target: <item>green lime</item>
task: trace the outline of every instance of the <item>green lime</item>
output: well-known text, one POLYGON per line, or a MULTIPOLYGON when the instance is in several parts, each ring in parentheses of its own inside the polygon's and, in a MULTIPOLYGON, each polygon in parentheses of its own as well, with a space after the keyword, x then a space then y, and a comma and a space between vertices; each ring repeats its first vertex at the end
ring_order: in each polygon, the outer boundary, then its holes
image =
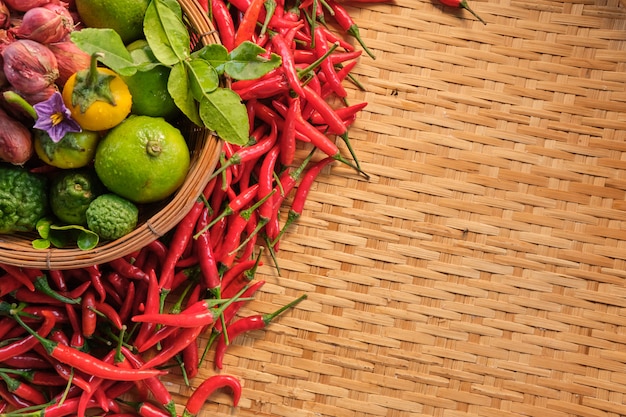
POLYGON ((88 228, 95 233, 102 239, 107 240, 115 240, 133 231, 137 224, 138 220, 138 208, 131 202, 115 194, 107 193, 100 196, 93 200, 85 212, 88 228))
POLYGON ((41 130, 35 130, 34 137, 34 144, 35 152, 42 161, 49 165, 64 169, 80 168, 90 164, 93 160, 100 137, 97 132, 84 130, 81 132, 69 132, 58 142, 54 142, 46 132, 41 130))
POLYGON ((122 77, 128 87, 132 97, 132 106, 131 111, 133 114, 160 117, 170 119, 178 113, 178 109, 167 88, 168 80, 170 72, 170 68, 159 64, 146 40, 140 39, 130 44, 127 48, 133 60, 137 64, 154 64, 153 67, 144 71, 137 71, 134 75, 122 77))
POLYGON ((59 220, 71 225, 79 225, 86 226, 87 222, 85 213, 91 202, 97 197, 105 191, 105 190, 99 179, 94 171, 89 169, 79 169, 75 170, 64 170, 52 179, 49 195, 51 210, 59 220))
POLYGON ((180 131, 163 118, 146 116, 132 115, 110 131, 100 142, 96 152, 94 165, 96 172, 103 183, 109 190, 136 203, 149 203, 163 200, 175 192, 183 183, 189 170, 190 160, 189 148, 180 131))
POLYGON ((143 37, 143 25, 144 15, 151 0, 75 0, 76 7, 82 23, 89 27, 98 28, 109 28, 115 30, 126 44, 143 37))

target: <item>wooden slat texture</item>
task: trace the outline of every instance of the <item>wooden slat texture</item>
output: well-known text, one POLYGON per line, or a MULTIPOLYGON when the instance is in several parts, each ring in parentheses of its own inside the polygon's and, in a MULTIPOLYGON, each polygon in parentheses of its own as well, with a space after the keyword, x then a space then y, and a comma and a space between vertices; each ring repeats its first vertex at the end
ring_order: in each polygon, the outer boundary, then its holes
MULTIPOLYGON (((268 257, 258 276, 268 283, 242 314, 267 313, 305 292, 310 297, 267 328, 237 339, 230 348, 222 372, 240 376, 245 387, 239 408, 232 410, 227 392, 212 397, 201 416, 326 416, 349 417, 465 416, 616 417, 626 414, 626 114, 626 7, 618 0, 533 1, 473 0, 470 6, 488 22, 485 27, 466 11, 440 7, 436 1, 399 0, 395 3, 349 7, 377 60, 364 56, 355 70, 366 91, 349 87, 349 101, 370 103, 349 133, 369 182, 345 167, 335 164, 318 178, 300 221, 285 235, 277 257, 283 275, 279 276, 268 257)), ((215 373, 209 363, 190 387, 171 386, 181 404, 201 378, 215 373)))

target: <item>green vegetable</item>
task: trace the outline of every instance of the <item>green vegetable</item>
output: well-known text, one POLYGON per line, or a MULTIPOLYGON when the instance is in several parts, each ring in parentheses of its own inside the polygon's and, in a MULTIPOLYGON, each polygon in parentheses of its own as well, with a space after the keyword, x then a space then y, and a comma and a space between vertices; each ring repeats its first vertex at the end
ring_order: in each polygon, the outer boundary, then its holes
POLYGON ((104 187, 94 172, 90 170, 65 170, 57 176, 53 178, 50 190, 50 208, 59 220, 68 224, 87 226, 86 211, 90 203, 98 196, 104 192, 104 187))
POLYGON ((138 208, 131 202, 115 194, 103 194, 91 202, 86 212, 87 224, 89 229, 100 236, 103 240, 115 240, 133 231, 138 221, 138 208))
POLYGON ((0 232, 5 234, 17 232, 24 232, 34 230, 37 222, 41 217, 45 216, 49 209, 48 201, 47 182, 46 177, 31 173, 24 168, 10 165, 0 165, 0 232))

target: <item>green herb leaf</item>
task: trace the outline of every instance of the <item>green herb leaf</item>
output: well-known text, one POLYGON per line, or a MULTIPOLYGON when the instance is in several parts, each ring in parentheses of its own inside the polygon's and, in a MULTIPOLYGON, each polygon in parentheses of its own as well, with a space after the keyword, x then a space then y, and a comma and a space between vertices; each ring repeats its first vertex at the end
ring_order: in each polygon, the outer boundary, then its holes
POLYGON ((117 73, 124 76, 132 76, 136 71, 136 67, 130 54, 126 48, 120 36, 113 29, 85 28, 79 31, 73 31, 70 35, 72 41, 82 50, 90 55, 97 53, 101 53, 104 55, 98 60, 117 73))
POLYGON ((198 113, 198 103, 194 98, 189 83, 186 67, 182 61, 172 67, 168 80, 168 90, 177 107, 194 123, 199 126, 203 125, 198 113))
POLYGON ((269 59, 263 56, 267 50, 252 42, 245 41, 229 53, 225 47, 221 45, 215 44, 206 45, 200 50, 196 54, 209 62, 216 70, 221 75, 225 73, 233 79, 242 80, 250 80, 259 78, 274 69, 280 66, 282 62, 281 58, 276 54, 271 54, 269 59))
POLYGON ((79 233, 77 240, 77 244, 80 250, 90 250, 94 248, 98 245, 99 241, 99 236, 95 233, 89 230, 85 229, 79 233))
POLYGON ((280 66, 282 62, 281 58, 276 54, 271 54, 269 59, 260 55, 266 52, 263 48, 249 41, 245 41, 230 52, 228 61, 224 64, 224 72, 232 78, 239 80, 251 80, 259 78, 274 69, 280 66))
POLYGON ((166 65, 174 65, 188 58, 190 53, 190 38, 189 33, 182 19, 182 11, 179 3, 175 0, 152 0, 147 8, 144 19, 144 32, 146 39, 156 58, 162 63, 166 65))
POLYGON ((32 241, 32 247, 35 249, 42 250, 47 249, 51 246, 51 242, 47 239, 36 239, 32 241))
POLYGON ((193 54, 193 55, 201 58, 209 62, 216 70, 218 74, 222 75, 224 71, 224 66, 229 60, 229 54, 227 49, 223 45, 219 44, 211 44, 203 46, 204 47, 193 54))
POLYGON ((65 246, 71 242, 76 242, 79 248, 83 250, 88 250, 94 248, 99 243, 99 236, 94 232, 80 225, 51 225, 50 228, 51 234, 50 239, 55 246, 60 247, 65 246))
POLYGON ((50 226, 54 223, 53 219, 52 219, 48 217, 44 217, 40 219, 39 219, 36 224, 36 229, 39 235, 42 239, 48 239, 50 231, 50 226))
POLYGON ((190 87, 195 100, 200 101, 204 95, 213 91, 219 86, 219 76, 213 66, 205 60, 200 58, 193 58, 187 62, 188 79, 190 87))
POLYGON ((200 104, 199 114, 206 127, 216 132, 221 138, 227 142, 238 145, 243 145, 248 142, 249 124, 246 109, 238 95, 232 90, 225 88, 218 88, 210 93, 205 95, 200 104))

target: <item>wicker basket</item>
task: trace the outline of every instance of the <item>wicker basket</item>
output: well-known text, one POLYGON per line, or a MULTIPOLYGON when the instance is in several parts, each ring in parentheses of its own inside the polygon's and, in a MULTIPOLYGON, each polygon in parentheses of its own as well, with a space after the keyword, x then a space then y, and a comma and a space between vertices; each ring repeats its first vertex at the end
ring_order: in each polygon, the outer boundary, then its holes
MULTIPOLYGON (((191 163, 187 177, 180 189, 167 201, 141 208, 139 225, 133 232, 115 241, 105 242, 91 250, 81 250, 77 248, 53 248, 45 250, 33 248, 31 242, 37 236, 29 234, 0 235, 0 262, 13 265, 43 269, 69 269, 107 262, 135 251, 168 232, 178 223, 200 195, 215 167, 221 148, 221 143, 210 131, 193 126, 184 126, 183 129, 188 142, 191 154, 191 163)), ((220 43, 219 38, 210 21, 195 0, 179 0, 188 24, 192 32, 192 39, 197 39, 204 44, 220 43)))

